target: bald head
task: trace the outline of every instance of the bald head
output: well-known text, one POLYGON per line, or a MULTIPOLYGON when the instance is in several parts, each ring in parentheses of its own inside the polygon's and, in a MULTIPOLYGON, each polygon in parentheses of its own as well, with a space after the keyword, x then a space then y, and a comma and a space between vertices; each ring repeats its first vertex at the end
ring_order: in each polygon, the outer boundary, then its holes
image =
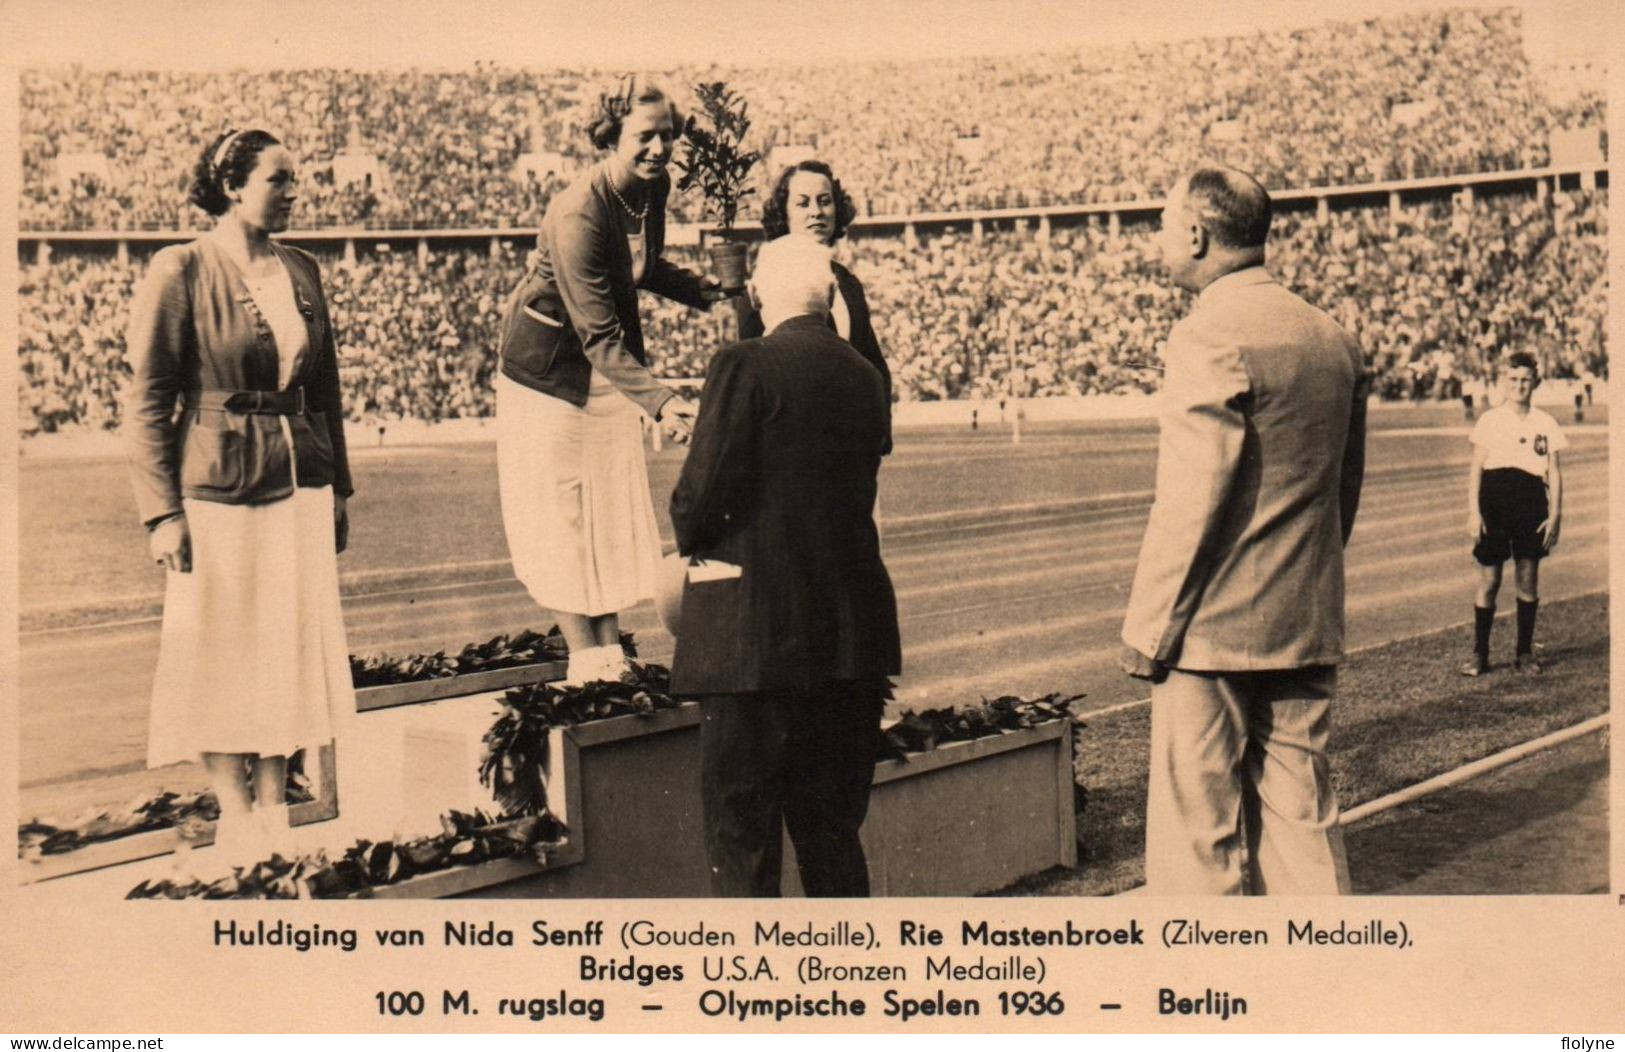
POLYGON ((1197 168, 1184 182, 1185 201, 1217 244, 1234 249, 1261 248, 1266 244, 1272 213, 1271 200, 1265 188, 1251 175, 1236 169, 1224 167, 1197 168))
POLYGON ((1237 169, 1221 166, 1207 166, 1194 170, 1171 190, 1163 212, 1159 239, 1164 259, 1176 284, 1197 291, 1224 273, 1263 263, 1273 207, 1268 193, 1254 177, 1237 169))

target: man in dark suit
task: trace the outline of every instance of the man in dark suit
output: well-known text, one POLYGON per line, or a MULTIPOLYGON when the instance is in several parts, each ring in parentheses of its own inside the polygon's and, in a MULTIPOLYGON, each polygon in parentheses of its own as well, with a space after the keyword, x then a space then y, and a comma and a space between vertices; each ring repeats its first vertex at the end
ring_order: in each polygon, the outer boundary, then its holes
POLYGON ((901 669, 895 596, 881 557, 872 512, 887 424, 885 389, 880 373, 827 326, 833 289, 829 249, 806 237, 786 236, 762 246, 749 290, 768 334, 724 348, 711 361, 691 449, 670 503, 679 551, 693 558, 683 596, 672 675, 673 692, 699 698, 702 706, 702 794, 713 889, 718 896, 779 895, 783 826, 793 840, 804 890, 812 896, 867 896, 869 875, 858 832, 866 813, 889 677, 901 669))
POLYGON ((1344 643, 1344 547, 1352 530, 1363 478, 1366 386, 1361 353, 1352 339, 1328 317, 1279 285, 1263 267, 1271 210, 1269 195, 1252 177, 1231 168, 1203 168, 1188 176, 1168 197, 1158 241, 1175 284, 1198 294, 1193 310, 1173 329, 1166 347, 1156 491, 1123 628, 1123 669, 1153 682, 1146 863, 1148 889, 1169 894, 1332 894, 1347 891, 1347 872, 1326 753, 1331 704, 1344 643))

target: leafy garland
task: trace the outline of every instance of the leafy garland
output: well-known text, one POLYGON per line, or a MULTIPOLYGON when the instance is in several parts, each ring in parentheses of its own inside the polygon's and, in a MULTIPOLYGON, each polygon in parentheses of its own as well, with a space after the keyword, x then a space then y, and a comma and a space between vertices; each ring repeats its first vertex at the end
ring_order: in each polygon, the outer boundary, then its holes
MULTIPOLYGON (((542 663, 567 660, 568 648, 557 624, 545 634, 526 629, 513 635, 499 635, 481 644, 470 643, 454 656, 448 656, 444 650, 428 654, 416 654, 400 657, 384 653, 360 657, 351 654, 350 660, 353 684, 357 689, 410 682, 417 682, 542 663)), ((620 641, 630 655, 637 655, 632 634, 622 632, 620 641)))
POLYGON ((496 820, 477 810, 473 815, 452 811, 441 816, 442 833, 401 843, 359 840, 334 862, 323 851, 290 859, 278 854, 210 881, 172 878, 141 882, 126 895, 126 899, 301 899, 371 897, 374 889, 425 874, 507 858, 530 856, 543 862, 566 841, 564 826, 548 814, 496 820))
MULTIPOLYGON (((477 810, 473 816, 454 811, 441 816, 443 833, 405 843, 359 841, 335 862, 322 853, 288 859, 279 854, 211 881, 164 879, 140 882, 126 897, 140 898, 329 898, 370 896, 375 888, 452 867, 527 855, 544 862, 565 843, 566 829, 546 808, 546 759, 551 728, 673 708, 680 704, 669 695, 669 671, 664 666, 632 663, 623 681, 603 681, 565 688, 542 683, 509 690, 502 698, 504 710, 485 737, 486 753, 480 768, 481 783, 492 788, 502 813, 496 820, 477 810)), ((623 633, 623 647, 634 650, 631 637, 623 633)))
MULTIPOLYGON (((36 818, 18 825, 18 858, 30 861, 42 855, 64 854, 94 844, 139 834, 217 821, 220 810, 212 790, 183 795, 167 791, 130 805, 120 812, 92 809, 66 825, 36 818)), ((452 657, 443 651, 399 657, 385 653, 349 657, 355 689, 431 680, 568 659, 568 650, 557 624, 543 634, 530 629, 499 635, 483 643, 470 643, 452 657)), ((289 765, 288 803, 302 803, 314 798, 298 758, 289 765)), ((634 635, 623 631, 620 642, 630 656, 637 656, 634 635)))
POLYGON ((1082 730, 1079 716, 1071 711, 1071 705, 1086 696, 1052 693, 1032 700, 1009 694, 990 700, 984 698, 981 705, 961 708, 942 708, 908 712, 885 730, 886 757, 906 760, 909 753, 928 752, 943 744, 973 740, 1034 727, 1040 724, 1063 719, 1074 721, 1074 733, 1082 730))
MULTIPOLYGON (((140 803, 133 803, 121 812, 94 809, 83 814, 70 825, 57 825, 37 818, 18 824, 18 858, 33 862, 42 856, 66 854, 91 845, 143 833, 198 826, 219 819, 219 807, 213 790, 205 790, 184 795, 166 790, 140 803)), ((289 759, 285 801, 291 805, 314 800, 311 784, 303 769, 303 750, 289 759)))
POLYGON ((664 665, 632 663, 621 681, 596 681, 577 687, 561 688, 551 683, 526 685, 507 691, 502 698, 503 709, 484 738, 485 754, 479 771, 481 784, 489 788, 506 815, 533 815, 545 813, 547 766, 551 729, 628 715, 649 715, 661 710, 678 708, 679 702, 669 695, 670 672, 664 665))
MULTIPOLYGON (((196 878, 143 881, 125 896, 131 899, 276 899, 368 897, 379 887, 449 868, 526 855, 544 862, 566 842, 566 828, 546 808, 547 759, 552 730, 627 715, 649 715, 681 705, 670 693, 670 672, 664 665, 631 663, 622 679, 562 688, 548 682, 509 689, 502 697, 503 710, 487 733, 479 775, 502 809, 500 817, 451 811, 441 817, 442 833, 402 843, 359 840, 335 862, 323 852, 289 859, 279 854, 208 882, 196 878)), ((1008 694, 965 709, 941 708, 910 712, 884 730, 883 756, 902 760, 945 744, 999 735, 1062 719, 1073 722, 1075 735, 1082 725, 1070 707, 1084 696, 1051 693, 1032 700, 1008 694)))
MULTIPOLYGON (((165 879, 140 882, 126 899, 310 899, 372 896, 377 888, 438 871, 506 858, 533 857, 544 863, 567 842, 565 827, 546 809, 545 758, 552 729, 629 715, 647 715, 681 705, 669 692, 669 670, 662 666, 633 664, 626 680, 596 682, 566 689, 543 683, 509 690, 502 699, 504 710, 485 737, 486 751, 480 770, 482 784, 491 787, 503 811, 501 818, 452 811, 441 817, 443 833, 402 843, 359 841, 334 862, 322 853, 289 859, 278 855, 210 881, 165 879)), ((1070 706, 1084 696, 1053 693, 1034 699, 1002 696, 965 709, 933 709, 909 713, 884 731, 887 755, 901 759, 953 742, 969 741, 1033 727, 1059 719, 1071 720, 1076 734, 1082 727, 1070 706)))

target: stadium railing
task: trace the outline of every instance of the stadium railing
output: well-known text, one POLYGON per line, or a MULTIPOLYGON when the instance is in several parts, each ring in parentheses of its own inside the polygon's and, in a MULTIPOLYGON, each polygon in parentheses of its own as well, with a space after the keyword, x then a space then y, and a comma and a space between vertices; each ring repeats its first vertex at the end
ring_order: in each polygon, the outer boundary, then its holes
MULTIPOLYGON (((1271 195, 1277 203, 1329 207, 1342 202, 1369 202, 1373 197, 1386 196, 1395 208, 1408 197, 1436 195, 1465 189, 1512 190, 1594 189, 1608 184, 1608 164, 1598 163, 1349 184, 1271 189, 1271 195)), ((1061 204, 994 209, 910 213, 859 217, 850 224, 855 235, 876 234, 967 224, 1104 216, 1114 222, 1159 212, 1165 201, 1159 197, 1086 204, 1061 204)), ((535 237, 537 226, 424 227, 393 227, 347 226, 290 230, 280 237, 295 242, 490 240, 496 241, 535 237)), ((169 243, 194 239, 201 230, 23 230, 17 231, 18 244, 78 242, 95 243, 169 243)), ((669 245, 699 245, 711 230, 704 225, 676 224, 668 228, 669 245)), ((743 221, 736 228, 748 237, 760 237, 760 225, 743 221)))

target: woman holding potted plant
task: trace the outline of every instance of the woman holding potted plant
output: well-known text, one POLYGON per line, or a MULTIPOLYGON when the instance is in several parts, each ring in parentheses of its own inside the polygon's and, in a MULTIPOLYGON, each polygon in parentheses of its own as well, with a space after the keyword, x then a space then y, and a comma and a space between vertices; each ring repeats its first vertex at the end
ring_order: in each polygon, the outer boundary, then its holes
MULTIPOLYGON (((829 246, 844 236, 857 210, 827 163, 809 158, 783 170, 762 210, 762 228, 767 240, 789 235, 811 237, 829 246)), ((889 453, 892 445, 890 429, 891 375, 875 333, 862 283, 842 263, 831 261, 838 291, 830 313, 830 325, 879 371, 885 383, 888 411, 888 426, 883 452, 889 453)), ((740 338, 752 338, 764 334, 761 316, 745 300, 740 310, 740 338)))
POLYGON ((726 297, 716 282, 678 267, 663 258, 667 170, 680 122, 673 103, 659 88, 628 81, 624 92, 602 96, 587 133, 594 146, 608 155, 552 200, 544 217, 531 268, 509 303, 503 326, 500 375, 497 379, 498 464, 503 517, 515 573, 535 601, 555 612, 571 654, 567 683, 618 678, 624 668, 617 613, 655 594, 660 546, 641 440, 640 409, 678 440, 687 436, 698 408, 650 373, 638 311, 638 289, 646 289, 700 310, 726 297))

